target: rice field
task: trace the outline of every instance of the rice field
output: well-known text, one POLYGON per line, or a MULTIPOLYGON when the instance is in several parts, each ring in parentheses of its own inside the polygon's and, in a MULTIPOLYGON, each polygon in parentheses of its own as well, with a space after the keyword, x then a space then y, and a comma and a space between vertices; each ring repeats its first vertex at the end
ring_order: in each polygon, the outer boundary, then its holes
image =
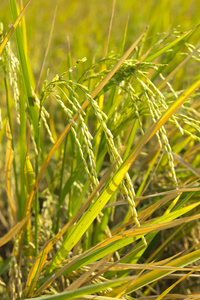
POLYGON ((199 68, 200 54, 199 1, 152 1, 114 1, 56 1, 30 1, 2 0, 0 6, 0 162, 0 299, 95 299, 99 300, 128 299, 200 299, 199 263, 200 253, 199 245, 200 163, 200 112, 199 89, 200 83, 199 68))

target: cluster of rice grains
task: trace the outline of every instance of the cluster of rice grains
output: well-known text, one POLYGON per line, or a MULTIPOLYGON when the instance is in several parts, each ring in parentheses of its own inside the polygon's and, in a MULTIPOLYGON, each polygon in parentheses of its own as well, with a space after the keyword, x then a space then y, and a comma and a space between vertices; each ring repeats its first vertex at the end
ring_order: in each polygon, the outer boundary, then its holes
MULTIPOLYGON (((82 109, 79 103, 79 94, 74 90, 78 89, 81 90, 84 96, 89 100, 94 113, 104 133, 106 140, 108 150, 112 163, 117 162, 117 168, 123 163, 122 159, 114 143, 114 139, 112 133, 108 128, 106 123, 107 121, 107 115, 100 109, 98 104, 96 100, 92 98, 88 92, 88 90, 83 84, 75 83, 70 80, 65 80, 57 75, 52 81, 43 88, 43 98, 42 103, 44 103, 44 100, 51 94, 55 99, 58 103, 67 117, 68 122, 71 123, 71 131, 74 137, 75 142, 77 146, 82 160, 84 165, 85 171, 87 175, 90 180, 92 190, 96 187, 99 182, 97 175, 95 158, 93 146, 91 142, 93 138, 84 119, 85 113, 82 109), (73 115, 78 112, 79 118, 79 125, 73 119, 73 115), (83 143, 80 142, 80 138, 77 132, 81 132, 83 143), (59 95, 54 91, 60 91, 59 95), (88 159, 84 158, 87 154, 88 159), (64 102, 67 102, 66 106, 64 102), (86 150, 86 155, 84 150, 84 149, 86 150)), ((135 193, 131 179, 128 173, 127 173, 124 180, 122 182, 120 187, 120 191, 121 197, 126 198, 130 206, 131 212, 135 222, 136 226, 140 226, 138 219, 134 201, 135 193)), ((146 242, 144 238, 143 240, 146 245, 146 242)))
MULTIPOLYGON (((103 79, 119 58, 113 54, 92 65, 81 77, 78 84, 57 75, 50 83, 43 86, 42 98, 41 102, 44 103, 44 101, 51 93, 66 115, 68 120, 71 124, 71 130, 82 160, 84 165, 85 171, 90 181, 92 190, 99 183, 97 175, 95 156, 92 141, 93 138, 89 130, 85 120, 86 114, 81 108, 78 90, 88 99, 98 122, 105 136, 108 150, 112 163, 117 161, 117 168, 122 164, 122 159, 115 145, 113 135, 107 124, 107 114, 100 109, 97 101, 91 97, 85 84, 91 80, 97 80, 97 82, 103 79), (72 119, 76 112, 79 116, 79 122, 78 124, 72 119), (99 72, 95 71, 105 63, 107 68, 102 68, 99 72), (82 136, 81 141, 78 133, 79 127, 82 136), (59 95, 55 93, 55 88, 59 91, 59 95), (66 105, 63 103, 67 101, 66 105)), ((114 100, 119 105, 121 110, 119 114, 116 108, 112 108, 113 114, 111 116, 113 120, 112 128, 118 127, 129 119, 131 122, 134 118, 138 120, 141 134, 145 132, 143 121, 144 113, 150 116, 155 124, 162 114, 168 107, 168 102, 171 103, 171 98, 165 96, 148 77, 148 74, 151 69, 157 70, 164 65, 150 62, 141 61, 134 59, 126 60, 107 85, 103 89, 104 94, 115 86, 118 87, 118 93, 116 97, 121 100, 114 100)), ((164 127, 163 125, 157 134, 157 136, 160 147, 166 154, 169 166, 170 172, 176 187, 178 187, 178 183, 174 165, 174 160, 171 147, 164 127)), ((120 187, 120 195, 128 201, 136 226, 140 226, 138 219, 134 201, 135 193, 132 181, 128 173, 127 173, 120 187)), ((198 122, 184 114, 177 114, 170 119, 170 122, 176 126, 182 134, 186 134, 191 135, 191 132, 184 129, 179 123, 180 119, 199 130, 198 122)), ((171 84, 167 81, 166 83, 171 92, 171 97, 178 96, 171 84)), ((164 78, 162 73, 158 73, 163 80, 164 78)), ((195 139, 199 140, 198 136, 194 135, 195 139)), ((117 141, 121 142, 119 136, 117 141)), ((144 243, 146 244, 145 238, 144 243)))
POLYGON ((15 256, 13 256, 10 264, 9 275, 9 284, 8 289, 9 299, 14 300, 18 298, 19 296, 21 299, 23 290, 22 285, 22 275, 21 270, 16 260, 15 256))
POLYGON ((77 83, 75 83, 69 80, 65 80, 57 75, 51 82, 51 83, 43 87, 43 102, 51 94, 57 102, 67 117, 67 121, 71 124, 71 131, 74 137, 75 142, 77 146, 82 160, 84 165, 85 171, 92 185, 92 189, 99 183, 97 176, 96 170, 96 166, 94 158, 93 148, 91 143, 92 137, 90 133, 87 125, 84 120, 85 113, 82 109, 80 104, 78 100, 79 96, 75 90, 77 88, 83 90, 87 88, 77 83), (78 125, 73 119, 74 114, 78 113, 79 117, 80 124, 78 125), (79 130, 79 126, 81 131, 84 142, 84 145, 81 144, 78 134, 79 130), (88 156, 89 160, 89 165, 87 162, 84 155, 84 148, 86 148, 86 152, 88 156), (55 93, 57 91, 61 94, 55 93), (63 102, 67 102, 66 104, 63 102))
POLYGON ((2 56, 3 68, 5 74, 5 78, 9 77, 8 78, 10 87, 12 88, 14 104, 15 106, 16 114, 15 114, 17 122, 19 125, 20 121, 19 104, 20 94, 19 90, 20 80, 22 80, 19 62, 17 58, 14 54, 11 49, 10 42, 7 43, 2 56))

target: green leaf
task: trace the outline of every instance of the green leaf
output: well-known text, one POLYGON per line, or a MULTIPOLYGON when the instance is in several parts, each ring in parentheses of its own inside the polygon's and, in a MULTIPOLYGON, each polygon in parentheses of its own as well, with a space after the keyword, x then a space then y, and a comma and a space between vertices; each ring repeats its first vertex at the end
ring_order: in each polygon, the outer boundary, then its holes
POLYGON ((150 62, 154 60, 159 56, 163 54, 168 50, 172 48, 178 43, 182 40, 189 34, 195 30, 197 29, 200 24, 199 24, 192 29, 188 31, 172 42, 168 44, 153 54, 149 56, 145 59, 145 61, 150 62))

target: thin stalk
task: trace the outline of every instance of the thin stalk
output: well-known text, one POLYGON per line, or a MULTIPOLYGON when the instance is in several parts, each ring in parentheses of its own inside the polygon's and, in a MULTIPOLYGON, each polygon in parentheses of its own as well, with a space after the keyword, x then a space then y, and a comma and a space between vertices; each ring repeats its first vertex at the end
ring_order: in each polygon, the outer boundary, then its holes
POLYGON ((56 14, 57 10, 57 4, 56 7, 54 11, 54 15, 53 15, 51 28, 50 32, 47 46, 45 52, 42 64, 40 70, 39 75, 37 80, 35 89, 35 93, 37 93, 39 85, 41 78, 45 63, 46 59, 46 58, 48 54, 49 49, 52 38, 53 31, 54 27, 56 14))
MULTIPOLYGON (((39 202, 38 195, 38 191, 37 189, 35 196, 35 256, 39 255, 38 254, 38 228, 39 212, 39 202)), ((39 159, 38 154, 36 154, 35 159, 35 175, 37 178, 39 171, 39 159)), ((38 130, 39 131, 39 127, 38 130)), ((37 133, 39 134, 39 132, 37 133)))

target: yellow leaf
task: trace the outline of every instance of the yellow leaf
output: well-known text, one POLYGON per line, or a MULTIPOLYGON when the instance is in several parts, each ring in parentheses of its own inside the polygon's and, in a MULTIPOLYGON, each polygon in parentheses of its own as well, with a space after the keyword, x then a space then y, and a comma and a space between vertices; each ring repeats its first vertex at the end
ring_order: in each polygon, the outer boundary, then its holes
POLYGON ((28 220, 30 216, 30 214, 28 215, 19 222, 12 228, 9 231, 9 232, 0 239, 0 247, 2 246, 12 239, 18 232, 26 223, 28 220))

